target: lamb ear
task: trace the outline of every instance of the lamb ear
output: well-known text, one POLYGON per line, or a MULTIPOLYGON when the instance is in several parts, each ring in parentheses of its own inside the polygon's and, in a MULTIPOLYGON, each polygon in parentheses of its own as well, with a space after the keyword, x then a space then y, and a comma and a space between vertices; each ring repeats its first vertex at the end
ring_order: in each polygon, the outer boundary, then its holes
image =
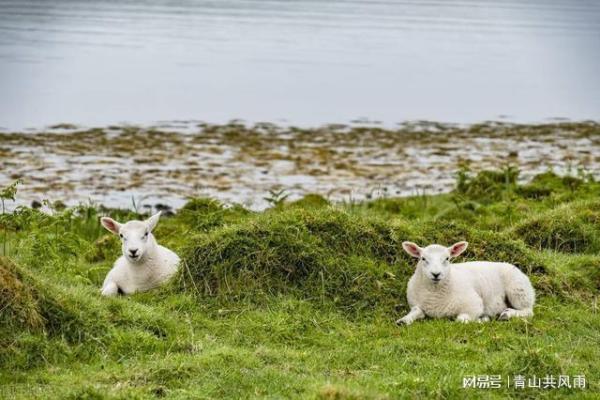
POLYGON ((107 217, 102 217, 101 219, 101 223, 103 227, 104 227, 109 231, 115 234, 119 234, 120 228, 121 228, 121 224, 111 218, 107 217))
POLYGON ((411 256, 416 258, 420 258, 421 256, 422 248, 412 242, 406 241, 402 243, 402 245, 403 249, 411 256))
POLYGON ((158 212, 146 220, 146 222, 150 231, 153 231, 156 226, 157 225, 161 215, 161 211, 158 211, 158 212))
POLYGON ((458 256, 464 252, 467 248, 469 242, 463 241, 456 243, 448 248, 451 257, 453 258, 458 256))

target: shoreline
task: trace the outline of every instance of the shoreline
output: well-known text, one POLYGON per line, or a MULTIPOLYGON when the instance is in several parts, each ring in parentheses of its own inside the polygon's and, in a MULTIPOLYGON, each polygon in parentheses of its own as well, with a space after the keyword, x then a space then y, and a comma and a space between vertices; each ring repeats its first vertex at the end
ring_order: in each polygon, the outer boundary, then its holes
POLYGON ((70 206, 90 201, 113 208, 130 208, 133 202, 178 209, 191 197, 211 197, 228 204, 237 203, 254 210, 264 210, 270 203, 265 199, 283 190, 293 200, 315 193, 335 202, 351 202, 377 198, 442 193, 452 189, 457 171, 466 166, 474 172, 512 165, 521 171, 520 181, 526 181, 534 175, 551 170, 561 175, 576 174, 580 170, 595 177, 600 177, 600 144, 600 122, 557 122, 531 125, 500 122, 490 122, 465 126, 422 121, 402 124, 396 129, 386 129, 373 125, 330 125, 314 128, 284 127, 268 123, 249 125, 234 121, 223 125, 198 124, 194 121, 183 131, 167 127, 114 126, 84 129, 68 124, 60 124, 39 132, 0 133, 0 187, 21 179, 18 206, 44 200, 61 201, 70 206))

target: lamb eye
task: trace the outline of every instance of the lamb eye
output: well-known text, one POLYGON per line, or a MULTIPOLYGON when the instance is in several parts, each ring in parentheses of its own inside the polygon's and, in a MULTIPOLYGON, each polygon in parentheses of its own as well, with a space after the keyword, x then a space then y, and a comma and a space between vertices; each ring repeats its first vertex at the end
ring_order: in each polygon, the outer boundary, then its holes
POLYGON ((122 240, 124 238, 123 234, 119 234, 119 236, 122 240))

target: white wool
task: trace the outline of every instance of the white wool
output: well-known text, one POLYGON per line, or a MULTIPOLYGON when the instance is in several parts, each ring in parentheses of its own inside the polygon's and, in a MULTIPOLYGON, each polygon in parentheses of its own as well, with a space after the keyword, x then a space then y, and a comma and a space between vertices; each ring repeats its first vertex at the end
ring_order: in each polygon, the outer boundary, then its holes
POLYGON ((121 224, 109 218, 102 218, 101 222, 104 227, 113 233, 119 235, 122 242, 123 255, 117 259, 113 267, 106 276, 101 292, 105 296, 113 296, 121 292, 125 294, 150 290, 162 284, 177 272, 180 260, 178 256, 171 250, 157 243, 152 231, 158 222, 160 212, 145 221, 131 221, 121 224))
POLYGON ((529 317, 533 315, 533 307, 535 300, 535 292, 527 276, 516 267, 508 263, 490 262, 470 262, 451 264, 450 260, 464 251, 467 246, 467 242, 460 242, 447 248, 439 245, 432 245, 422 248, 411 242, 404 242, 403 247, 410 255, 420 258, 415 271, 408 284, 407 297, 411 311, 396 322, 400 324, 408 324, 426 316, 434 318, 451 317, 463 322, 476 320, 485 321, 492 317, 500 316, 500 320, 515 317, 529 317))

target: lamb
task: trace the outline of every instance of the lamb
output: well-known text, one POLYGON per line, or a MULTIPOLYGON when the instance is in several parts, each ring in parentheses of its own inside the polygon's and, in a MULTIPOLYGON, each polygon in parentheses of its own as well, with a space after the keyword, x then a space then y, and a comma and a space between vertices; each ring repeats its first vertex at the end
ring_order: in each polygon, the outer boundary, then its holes
POLYGON ((146 291, 156 287, 168 280, 178 269, 180 259, 174 252, 158 244, 152 233, 160 218, 160 211, 145 221, 132 221, 122 224, 108 217, 102 217, 101 224, 107 229, 121 238, 123 255, 118 259, 106 277, 101 290, 102 296, 113 296, 120 293, 129 294, 140 291, 146 291))
POLYGON ((433 244, 423 248, 412 242, 405 242, 401 245, 409 255, 419 259, 416 269, 408 284, 407 291, 407 298, 411 311, 395 323, 408 325, 426 316, 435 318, 452 317, 461 322, 478 321, 482 322, 498 315, 500 320, 507 320, 514 317, 532 317, 535 298, 535 293, 528 277, 515 266, 507 263, 489 262, 468 262, 451 264, 450 260, 458 256, 466 250, 468 242, 459 242, 449 247, 433 244))

